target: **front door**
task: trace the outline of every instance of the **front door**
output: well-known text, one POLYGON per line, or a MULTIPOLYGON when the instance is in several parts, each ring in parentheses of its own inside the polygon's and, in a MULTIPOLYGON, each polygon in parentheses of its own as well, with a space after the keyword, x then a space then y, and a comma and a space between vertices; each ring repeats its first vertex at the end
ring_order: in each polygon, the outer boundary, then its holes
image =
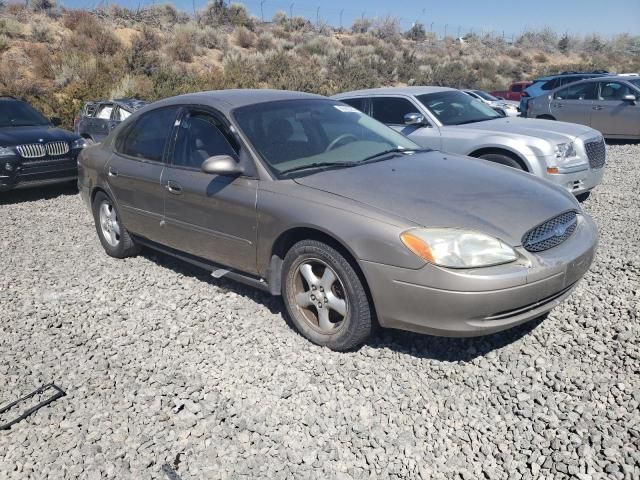
POLYGON ((624 95, 636 95, 637 93, 624 83, 613 81, 603 81, 599 82, 599 97, 593 102, 591 120, 591 127, 600 131, 604 136, 617 137, 635 137, 640 134, 640 107, 637 102, 631 102, 623 100, 624 95))
POLYGON ((251 161, 228 128, 221 115, 214 111, 194 109, 185 112, 179 122, 170 161, 162 176, 162 183, 165 189, 165 226, 166 244, 174 248, 225 266, 249 273, 256 273, 257 212, 256 207, 258 180, 251 175, 251 161), (203 160, 216 155, 230 155, 242 163, 247 174, 238 177, 208 174, 201 171, 203 160))
POLYGON ((132 125, 120 133, 115 141, 115 152, 106 166, 108 183, 119 209, 122 222, 129 231, 139 234, 153 241, 162 242, 161 224, 163 213, 164 189, 160 182, 163 169, 166 149, 180 107, 165 107, 145 113, 132 125))
POLYGON ((439 130, 430 123, 423 125, 406 125, 404 122, 405 115, 411 113, 418 113, 424 116, 426 121, 429 122, 429 118, 427 118, 421 108, 408 99, 403 97, 381 96, 371 98, 371 116, 377 120, 385 124, 406 136, 424 148, 437 149, 441 149, 441 140, 439 130))

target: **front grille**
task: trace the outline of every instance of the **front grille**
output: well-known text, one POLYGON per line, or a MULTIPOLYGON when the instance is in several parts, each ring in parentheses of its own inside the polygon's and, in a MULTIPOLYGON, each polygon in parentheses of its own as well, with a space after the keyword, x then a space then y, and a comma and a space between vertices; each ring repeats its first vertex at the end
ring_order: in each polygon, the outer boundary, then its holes
POLYGON ((24 158, 38 158, 46 156, 46 149, 44 145, 39 143, 37 144, 31 144, 21 145, 17 146, 17 150, 20 155, 24 158))
POLYGON ((55 156, 64 155, 69 152, 69 143, 62 141, 58 141, 54 142, 46 143, 46 148, 48 156, 55 156))
POLYGON ((566 240, 574 231, 577 225, 577 215, 575 211, 568 211, 551 219, 536 227, 528 231, 523 237, 522 244, 525 249, 531 252, 538 252, 547 250, 558 245, 566 240))
POLYGON ((591 168, 601 168, 604 166, 606 157, 606 147, 603 138, 595 141, 589 141, 585 143, 585 149, 588 157, 589 163, 591 168))

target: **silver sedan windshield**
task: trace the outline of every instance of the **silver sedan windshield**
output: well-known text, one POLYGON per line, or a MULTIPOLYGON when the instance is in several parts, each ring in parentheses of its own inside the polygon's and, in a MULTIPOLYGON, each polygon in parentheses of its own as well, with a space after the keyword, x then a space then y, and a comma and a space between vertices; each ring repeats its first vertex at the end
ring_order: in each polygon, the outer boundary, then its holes
POLYGON ((417 98, 443 125, 459 125, 479 122, 503 117, 500 114, 482 102, 459 91, 445 91, 436 93, 418 95, 417 98))

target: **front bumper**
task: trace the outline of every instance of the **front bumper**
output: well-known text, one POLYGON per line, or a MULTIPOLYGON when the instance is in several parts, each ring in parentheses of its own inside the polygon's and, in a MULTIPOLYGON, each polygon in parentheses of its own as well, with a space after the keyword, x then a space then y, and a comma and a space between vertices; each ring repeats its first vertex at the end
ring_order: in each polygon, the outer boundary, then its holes
POLYGON ((0 164, 0 191, 7 191, 12 189, 32 187, 64 182, 73 180, 77 178, 77 152, 72 151, 69 155, 63 158, 49 158, 26 161, 13 159, 9 160, 3 160, 0 164), (5 164, 11 164, 11 170, 6 169, 5 164))
POLYGON ((444 336, 478 336, 503 330, 538 317, 549 311, 565 299, 589 268, 594 257, 597 244, 597 230, 592 220, 587 216, 580 214, 576 229, 570 238, 552 249, 534 254, 518 248, 521 259, 509 264, 499 266, 468 270, 447 269, 428 264, 417 270, 405 269, 372 262, 360 262, 371 291, 380 324, 386 327, 444 336))
POLYGON ((576 195, 589 191, 601 183, 604 173, 604 167, 596 169, 593 169, 589 167, 589 168, 577 172, 552 174, 544 172, 544 178, 556 184, 561 186, 573 194, 576 195))

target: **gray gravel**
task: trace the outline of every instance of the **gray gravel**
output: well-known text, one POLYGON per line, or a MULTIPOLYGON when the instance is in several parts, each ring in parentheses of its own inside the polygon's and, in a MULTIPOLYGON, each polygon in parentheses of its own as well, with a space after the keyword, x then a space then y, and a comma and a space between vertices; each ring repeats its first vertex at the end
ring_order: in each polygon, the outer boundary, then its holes
POLYGON ((384 330, 358 352, 341 354, 309 344, 283 321, 279 300, 243 286, 212 278, 205 272, 153 252, 123 261, 108 258, 102 251, 89 214, 72 188, 57 187, 37 192, 13 192, 0 199, 0 326, 0 406, 52 380, 68 394, 0 435, 0 478, 183 478, 316 478, 321 479, 400 478, 518 478, 640 479, 640 348, 639 343, 640 145, 612 145, 605 181, 583 206, 596 218, 602 236, 595 265, 572 297, 543 320, 487 338, 455 340, 384 330))

